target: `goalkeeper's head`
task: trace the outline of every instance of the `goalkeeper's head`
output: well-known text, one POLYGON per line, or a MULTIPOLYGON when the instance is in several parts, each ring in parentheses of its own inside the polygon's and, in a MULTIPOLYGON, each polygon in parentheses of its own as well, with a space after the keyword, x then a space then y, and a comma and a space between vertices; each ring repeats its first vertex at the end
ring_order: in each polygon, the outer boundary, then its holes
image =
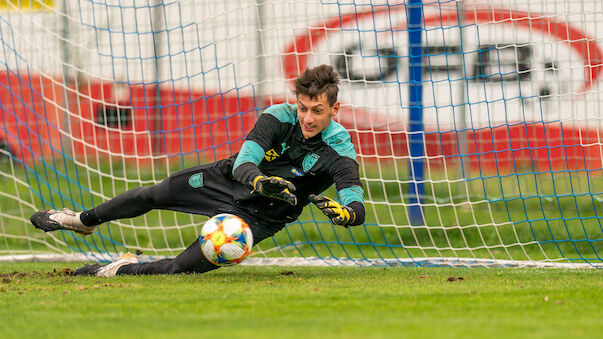
POLYGON ((314 68, 309 68, 304 72, 295 80, 293 93, 297 96, 297 110, 298 118, 303 135, 307 139, 311 138, 317 135, 327 128, 331 122, 331 120, 338 112, 340 104, 337 100, 339 78, 332 66, 326 65, 322 65, 314 68))

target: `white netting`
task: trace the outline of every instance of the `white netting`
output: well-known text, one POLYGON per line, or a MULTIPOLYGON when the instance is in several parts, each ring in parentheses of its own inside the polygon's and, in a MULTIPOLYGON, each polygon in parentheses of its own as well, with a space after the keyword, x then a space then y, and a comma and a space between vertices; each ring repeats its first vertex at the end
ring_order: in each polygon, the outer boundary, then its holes
POLYGON ((601 132, 603 53, 603 4, 599 1, 345 1, 68 1, 4 2, 0 4, 0 203, 0 255, 82 255, 102 261, 124 251, 140 249, 151 257, 176 255, 196 238, 206 218, 158 210, 138 218, 111 222, 86 239, 66 232, 44 234, 30 226, 28 218, 35 209, 68 207, 77 211, 92 207, 128 189, 153 184, 182 168, 219 159, 237 152, 259 113, 270 104, 293 100, 290 82, 304 68, 324 63, 333 65, 342 78, 338 121, 349 129, 357 150, 367 207, 366 225, 349 229, 333 227, 316 209, 307 208, 299 221, 255 247, 252 258, 306 257, 324 261, 379 264, 422 263, 503 263, 507 265, 600 265, 603 242, 601 218, 603 154, 601 132))

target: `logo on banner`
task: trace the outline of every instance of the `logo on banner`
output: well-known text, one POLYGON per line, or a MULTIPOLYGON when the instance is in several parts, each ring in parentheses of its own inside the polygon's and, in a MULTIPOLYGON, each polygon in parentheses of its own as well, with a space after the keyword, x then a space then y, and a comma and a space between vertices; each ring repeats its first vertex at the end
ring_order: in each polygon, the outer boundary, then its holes
MULTIPOLYGON (((588 92, 603 76, 603 44, 593 30, 585 32, 584 27, 562 20, 561 16, 510 9, 497 9, 476 7, 464 12, 464 18, 459 18, 457 8, 426 4, 423 8, 421 47, 418 68, 421 68, 424 86, 423 107, 425 111, 424 123, 453 128, 458 118, 455 108, 459 99, 468 91, 472 103, 476 103, 472 109, 473 126, 505 123, 510 120, 539 120, 542 114, 568 114, 567 110, 557 112, 559 105, 549 105, 543 108, 541 103, 555 96, 565 99, 565 94, 588 92), (491 115, 498 110, 504 110, 508 114, 491 115), (553 45, 541 41, 556 41, 553 45), (468 39, 479 34, 479 39, 468 39)), ((340 76, 345 87, 341 98, 349 105, 354 105, 355 120, 349 122, 362 129, 391 123, 390 116, 399 121, 406 121, 410 103, 409 91, 400 91, 400 85, 409 86, 409 45, 406 6, 370 7, 367 11, 345 13, 326 19, 319 25, 312 25, 284 47, 283 65, 286 79, 292 81, 307 67, 328 62, 332 64, 340 76), (388 110, 374 109, 364 115, 361 107, 377 105, 388 110), (370 33, 359 27, 373 27, 370 33)))

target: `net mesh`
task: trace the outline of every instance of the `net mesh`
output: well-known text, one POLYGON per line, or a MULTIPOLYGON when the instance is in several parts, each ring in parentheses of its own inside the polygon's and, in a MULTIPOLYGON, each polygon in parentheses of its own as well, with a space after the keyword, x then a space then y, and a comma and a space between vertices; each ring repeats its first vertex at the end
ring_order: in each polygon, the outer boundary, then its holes
MULTIPOLYGON (((86 238, 68 232, 42 233, 28 223, 34 210, 50 208, 88 209, 134 187, 155 184, 182 168, 214 161, 236 153, 262 110, 275 103, 294 102, 290 83, 305 67, 332 64, 341 77, 339 122, 349 130, 358 155, 368 217, 364 225, 347 229, 334 226, 316 209, 309 206, 299 220, 255 247, 252 258, 310 258, 328 263, 439 265, 457 263, 524 265, 557 263, 597 266, 603 261, 601 120, 603 55, 603 5, 597 0, 575 2, 535 0, 531 1, 273 1, 16 1, 0 0, 0 225, 0 255, 83 255, 88 259, 109 260, 120 252, 140 250, 150 257, 174 256, 195 240, 206 217, 156 210, 138 218, 111 221, 86 238)), ((335 197, 333 188, 324 194, 335 197)))

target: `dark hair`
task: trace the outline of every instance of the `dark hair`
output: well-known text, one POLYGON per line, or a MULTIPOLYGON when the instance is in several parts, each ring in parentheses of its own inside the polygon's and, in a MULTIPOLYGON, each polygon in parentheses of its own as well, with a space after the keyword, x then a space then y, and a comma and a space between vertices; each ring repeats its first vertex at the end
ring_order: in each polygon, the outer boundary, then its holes
POLYGON ((339 77, 333 69, 333 67, 328 65, 321 65, 316 67, 307 69, 294 81, 294 86, 293 94, 298 95, 302 94, 308 96, 312 99, 316 99, 324 93, 327 95, 327 100, 330 106, 333 106, 337 101, 339 77))

